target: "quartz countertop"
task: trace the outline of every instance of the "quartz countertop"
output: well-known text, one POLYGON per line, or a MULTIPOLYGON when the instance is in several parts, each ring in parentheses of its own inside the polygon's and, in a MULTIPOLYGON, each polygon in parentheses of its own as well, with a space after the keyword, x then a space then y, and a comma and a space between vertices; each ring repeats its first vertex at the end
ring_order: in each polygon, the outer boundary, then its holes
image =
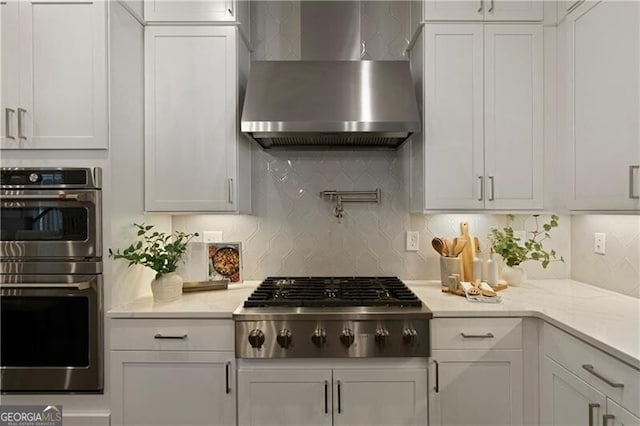
MULTIPOLYGON (((605 351, 640 370, 640 300, 603 289, 571 280, 532 280, 500 292, 502 303, 470 303, 463 297, 442 293, 440 283, 436 281, 408 281, 404 281, 434 314, 434 318, 453 317, 534 317, 539 318, 605 351)), ((246 281, 241 284, 230 284, 228 290, 223 290, 186 293, 177 301, 165 303, 154 303, 151 296, 138 299, 128 304, 111 309, 106 316, 113 318, 198 318, 231 319, 233 313, 258 285, 260 281, 246 281)))
POLYGON ((433 312, 434 318, 443 317, 534 317, 539 318, 603 350, 640 370, 640 299, 635 298, 571 280, 530 280, 517 287, 511 287, 499 293, 502 298, 502 303, 470 303, 464 297, 442 293, 440 282, 430 281, 404 281, 414 292, 433 312))

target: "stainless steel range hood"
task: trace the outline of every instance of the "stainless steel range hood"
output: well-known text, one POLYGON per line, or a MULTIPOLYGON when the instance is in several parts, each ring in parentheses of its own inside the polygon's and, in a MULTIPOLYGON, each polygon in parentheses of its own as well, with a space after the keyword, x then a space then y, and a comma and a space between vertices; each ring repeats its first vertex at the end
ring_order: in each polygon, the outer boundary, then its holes
POLYGON ((409 136, 420 128, 418 111, 408 61, 264 61, 253 63, 246 94, 240 130, 247 133, 265 148, 300 146, 358 146, 397 147, 409 136))
POLYGON ((300 43, 301 61, 258 61, 252 63, 241 121, 241 130, 247 133, 265 148, 306 146, 315 147, 397 147, 412 133, 419 130, 419 116, 408 61, 359 61, 365 50, 360 31, 361 5, 359 1, 315 1, 307 0, 300 3, 301 38, 300 43))

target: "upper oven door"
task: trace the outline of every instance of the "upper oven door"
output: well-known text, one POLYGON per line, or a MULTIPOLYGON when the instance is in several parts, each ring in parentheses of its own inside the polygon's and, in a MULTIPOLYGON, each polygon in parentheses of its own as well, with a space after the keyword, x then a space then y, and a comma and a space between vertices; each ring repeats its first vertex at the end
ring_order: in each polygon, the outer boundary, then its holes
POLYGON ((7 258, 28 260, 96 258, 102 256, 101 213, 101 194, 99 190, 1 190, 0 195, 0 257, 7 258))

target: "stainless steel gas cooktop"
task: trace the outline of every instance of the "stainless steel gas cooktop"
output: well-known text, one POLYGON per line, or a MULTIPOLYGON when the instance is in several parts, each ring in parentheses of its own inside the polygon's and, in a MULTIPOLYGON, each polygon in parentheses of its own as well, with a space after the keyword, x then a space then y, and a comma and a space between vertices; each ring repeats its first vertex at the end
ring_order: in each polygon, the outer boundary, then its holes
POLYGON ((423 357, 430 355, 429 321, 433 314, 402 281, 394 277, 270 277, 265 279, 234 315, 236 327, 236 356, 240 358, 327 357, 423 357))

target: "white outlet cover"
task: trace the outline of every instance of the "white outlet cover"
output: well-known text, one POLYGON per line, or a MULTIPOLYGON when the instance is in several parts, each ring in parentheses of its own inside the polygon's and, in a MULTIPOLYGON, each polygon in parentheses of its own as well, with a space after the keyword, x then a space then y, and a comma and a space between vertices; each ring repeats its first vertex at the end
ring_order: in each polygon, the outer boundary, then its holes
POLYGON ((604 255, 606 254, 606 234, 604 233, 595 233, 594 236, 594 253, 604 255))
POLYGON ((406 251, 418 251, 419 249, 419 232, 415 231, 407 231, 406 236, 406 251))
POLYGON ((203 241, 204 243, 217 242, 222 242, 223 240, 223 232, 221 231, 204 231, 203 234, 203 241))

